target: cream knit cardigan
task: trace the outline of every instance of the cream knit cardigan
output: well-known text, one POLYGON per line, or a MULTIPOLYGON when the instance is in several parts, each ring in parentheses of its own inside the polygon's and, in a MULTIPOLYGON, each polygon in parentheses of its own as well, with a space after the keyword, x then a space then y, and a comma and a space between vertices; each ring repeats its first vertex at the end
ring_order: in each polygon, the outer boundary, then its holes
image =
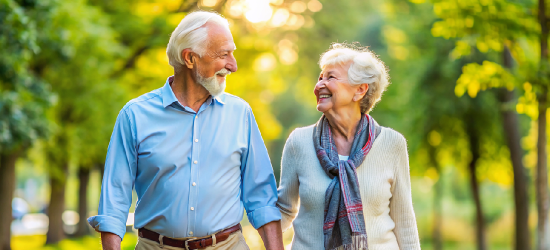
MULTIPOLYGON (((407 147, 405 138, 399 133, 391 129, 383 127, 362 164, 357 168, 357 172, 362 200, 369 250, 405 250, 420 249, 420 245, 412 202, 407 147)), ((282 159, 281 179, 278 194, 279 198, 277 204, 282 214, 282 226, 284 232, 293 225, 294 229, 294 235, 292 243, 292 250, 313 249, 324 249, 323 232, 325 193, 328 186, 331 181, 322 168, 317 158, 312 139, 313 126, 295 129, 289 137, 284 147, 282 159)))

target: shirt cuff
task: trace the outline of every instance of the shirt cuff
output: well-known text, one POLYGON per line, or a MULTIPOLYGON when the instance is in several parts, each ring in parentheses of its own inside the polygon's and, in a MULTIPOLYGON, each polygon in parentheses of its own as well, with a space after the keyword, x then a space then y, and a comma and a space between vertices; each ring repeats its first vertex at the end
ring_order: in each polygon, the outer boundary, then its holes
POLYGON ((280 221, 281 219, 281 214, 278 208, 276 207, 271 206, 267 206, 265 207, 259 208, 251 212, 247 213, 248 219, 252 226, 256 229, 257 229, 270 222, 275 221, 280 221))
POLYGON ((96 231, 101 232, 109 232, 118 235, 121 239, 122 240, 126 231, 126 227, 125 223, 121 224, 119 220, 113 217, 104 215, 96 215, 98 216, 93 216, 88 218, 87 220, 90 226, 92 226, 96 231))

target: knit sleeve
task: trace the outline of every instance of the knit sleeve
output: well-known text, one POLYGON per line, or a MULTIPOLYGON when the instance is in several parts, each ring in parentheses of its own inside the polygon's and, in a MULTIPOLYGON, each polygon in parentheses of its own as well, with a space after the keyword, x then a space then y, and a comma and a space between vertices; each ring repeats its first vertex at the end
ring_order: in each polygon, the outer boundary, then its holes
POLYGON ((400 250, 420 250, 420 245, 416 222, 414 210, 413 210, 410 180, 408 154, 406 142, 404 137, 399 134, 399 139, 397 140, 396 150, 397 158, 395 168, 395 176, 392 188, 392 197, 390 201, 390 216, 395 223, 394 233, 396 237, 400 250))
POLYGON ((297 164, 296 162, 298 158, 293 138, 296 132, 292 132, 286 142, 283 151, 281 167, 281 175, 280 184, 278 190, 278 200, 277 205, 282 215, 282 226, 283 232, 290 228, 293 221, 297 215, 300 201, 299 198, 299 183, 296 168, 297 164))

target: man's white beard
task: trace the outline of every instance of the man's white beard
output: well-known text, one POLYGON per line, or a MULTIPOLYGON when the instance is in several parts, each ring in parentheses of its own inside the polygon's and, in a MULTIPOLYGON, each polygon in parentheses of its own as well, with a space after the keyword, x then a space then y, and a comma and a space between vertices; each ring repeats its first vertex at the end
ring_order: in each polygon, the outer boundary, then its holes
POLYGON ((198 67, 195 72, 196 78, 198 83, 202 85, 213 97, 216 97, 220 95, 224 92, 226 86, 226 82, 224 77, 223 82, 219 83, 217 78, 218 74, 224 75, 226 76, 232 73, 228 70, 224 68, 221 70, 217 72, 211 77, 206 78, 202 76, 199 72, 198 67))

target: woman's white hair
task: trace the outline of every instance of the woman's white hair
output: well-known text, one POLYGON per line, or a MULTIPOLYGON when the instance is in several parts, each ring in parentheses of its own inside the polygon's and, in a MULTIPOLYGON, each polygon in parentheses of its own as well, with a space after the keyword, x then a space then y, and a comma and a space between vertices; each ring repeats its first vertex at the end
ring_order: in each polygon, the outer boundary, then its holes
POLYGON ((217 13, 202 11, 197 11, 186 15, 172 33, 167 48, 167 55, 169 60, 169 64, 176 70, 179 70, 184 64, 184 63, 181 53, 184 49, 190 49, 201 57, 207 52, 208 42, 208 29, 204 25, 209 22, 215 23, 227 28, 229 31, 229 22, 223 17, 217 13))
POLYGON ((361 113, 366 113, 370 112, 376 103, 380 101, 382 94, 386 89, 389 84, 389 79, 388 70, 384 63, 380 60, 376 54, 364 47, 360 47, 353 44, 339 43, 333 43, 328 51, 321 55, 319 63, 322 70, 329 65, 345 65, 351 62, 351 64, 348 70, 348 80, 351 85, 368 84, 368 90, 367 92, 360 102, 361 109, 361 113))

